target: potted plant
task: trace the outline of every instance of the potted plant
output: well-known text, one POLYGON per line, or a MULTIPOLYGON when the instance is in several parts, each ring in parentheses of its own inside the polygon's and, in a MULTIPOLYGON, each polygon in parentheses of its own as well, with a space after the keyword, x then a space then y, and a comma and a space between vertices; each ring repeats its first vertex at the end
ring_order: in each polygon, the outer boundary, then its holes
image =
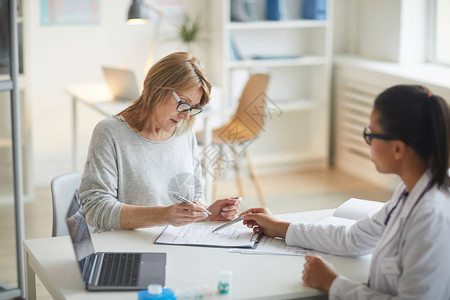
POLYGON ((190 53, 192 52, 192 48, 193 44, 197 42, 199 40, 199 36, 202 30, 201 23, 199 19, 199 18, 192 19, 189 15, 185 15, 183 20, 178 27, 178 37, 187 48, 190 53))

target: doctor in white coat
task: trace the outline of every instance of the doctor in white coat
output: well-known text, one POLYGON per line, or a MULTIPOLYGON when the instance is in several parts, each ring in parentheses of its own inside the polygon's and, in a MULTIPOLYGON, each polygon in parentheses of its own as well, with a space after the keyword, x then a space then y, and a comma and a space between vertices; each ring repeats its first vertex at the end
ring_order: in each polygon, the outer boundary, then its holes
POLYGON ((314 256, 306 256, 302 279, 306 285, 328 292, 330 299, 450 299, 450 197, 448 177, 450 132, 449 107, 441 97, 434 95, 424 87, 400 85, 389 88, 377 97, 370 118, 370 125, 365 128, 363 135, 365 140, 370 147, 372 160, 379 172, 397 174, 402 181, 391 198, 378 213, 357 222, 350 228, 329 225, 293 224, 277 221, 266 208, 253 208, 241 213, 246 225, 267 235, 285 238, 287 244, 303 247, 338 255, 355 256, 373 253, 368 284, 361 284, 338 275, 321 258, 314 256))

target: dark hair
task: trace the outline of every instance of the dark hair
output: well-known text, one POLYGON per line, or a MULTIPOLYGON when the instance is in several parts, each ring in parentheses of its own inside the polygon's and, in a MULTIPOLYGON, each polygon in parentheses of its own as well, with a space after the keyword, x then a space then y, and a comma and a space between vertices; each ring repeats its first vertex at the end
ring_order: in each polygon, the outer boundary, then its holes
POLYGON ((432 181, 440 186, 449 185, 450 180, 448 174, 449 158, 450 130, 449 107, 443 98, 432 94, 427 88, 417 85, 398 85, 389 88, 384 91, 376 98, 374 108, 380 115, 380 125, 384 132, 390 135, 402 140, 417 153, 420 158, 429 163, 432 174, 432 181))

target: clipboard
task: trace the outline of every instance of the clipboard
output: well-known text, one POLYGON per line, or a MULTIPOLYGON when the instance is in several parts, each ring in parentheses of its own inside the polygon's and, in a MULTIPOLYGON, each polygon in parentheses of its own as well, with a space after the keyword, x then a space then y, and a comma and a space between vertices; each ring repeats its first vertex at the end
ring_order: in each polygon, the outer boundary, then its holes
POLYGON ((156 244, 174 245, 207 247, 230 248, 238 248, 255 249, 257 246, 263 235, 262 233, 253 233, 252 229, 245 227, 228 227, 216 233, 212 233, 212 230, 218 226, 199 225, 195 223, 179 227, 168 225, 154 242, 156 244))

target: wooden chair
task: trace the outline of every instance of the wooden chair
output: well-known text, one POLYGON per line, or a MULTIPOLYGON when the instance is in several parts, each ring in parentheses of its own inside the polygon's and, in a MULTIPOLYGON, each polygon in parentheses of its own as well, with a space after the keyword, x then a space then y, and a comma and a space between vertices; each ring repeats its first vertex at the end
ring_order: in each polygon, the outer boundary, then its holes
POLYGON ((253 139, 257 138, 263 130, 264 125, 266 102, 266 92, 269 80, 268 74, 252 74, 249 78, 242 92, 236 111, 229 122, 219 128, 213 130, 212 137, 214 143, 220 146, 220 153, 217 162, 217 166, 213 188, 213 199, 215 199, 217 184, 220 174, 220 166, 223 154, 224 147, 229 146, 233 153, 235 162, 234 167, 236 171, 236 181, 239 195, 243 197, 244 193, 240 176, 239 157, 245 157, 248 165, 250 176, 254 184, 261 205, 265 207, 267 206, 262 190, 259 178, 252 162, 247 148, 253 139))

